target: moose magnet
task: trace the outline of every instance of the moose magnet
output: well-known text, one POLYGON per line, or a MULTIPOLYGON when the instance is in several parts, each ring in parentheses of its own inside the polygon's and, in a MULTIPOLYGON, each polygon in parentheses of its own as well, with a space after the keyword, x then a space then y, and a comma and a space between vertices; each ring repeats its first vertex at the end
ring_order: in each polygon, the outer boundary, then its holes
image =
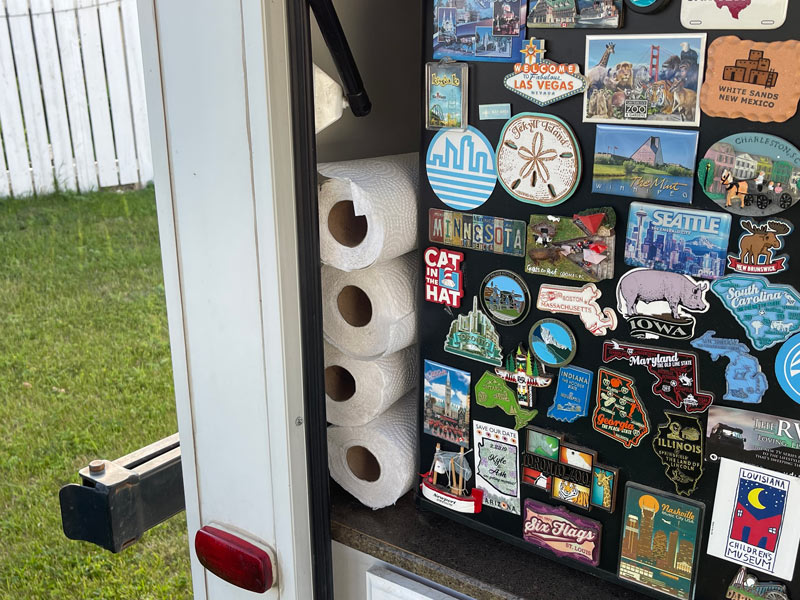
POLYGON ((765 223, 759 224, 750 219, 741 219, 740 224, 745 233, 738 239, 739 255, 728 255, 728 268, 739 273, 765 275, 771 275, 785 271, 788 267, 788 255, 776 256, 776 252, 784 247, 784 237, 790 234, 793 230, 792 224, 782 219, 772 219, 765 223))

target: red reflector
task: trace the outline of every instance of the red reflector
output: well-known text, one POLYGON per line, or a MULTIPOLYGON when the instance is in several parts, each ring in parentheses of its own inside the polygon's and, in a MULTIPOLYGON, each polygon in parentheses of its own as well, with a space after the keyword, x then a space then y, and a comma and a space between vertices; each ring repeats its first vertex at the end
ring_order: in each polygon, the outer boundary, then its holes
POLYGON ((211 526, 203 526, 195 535, 195 549, 199 560, 204 567, 222 579, 238 587, 258 593, 263 593, 273 586, 273 570, 270 556, 262 549, 230 533, 211 526))

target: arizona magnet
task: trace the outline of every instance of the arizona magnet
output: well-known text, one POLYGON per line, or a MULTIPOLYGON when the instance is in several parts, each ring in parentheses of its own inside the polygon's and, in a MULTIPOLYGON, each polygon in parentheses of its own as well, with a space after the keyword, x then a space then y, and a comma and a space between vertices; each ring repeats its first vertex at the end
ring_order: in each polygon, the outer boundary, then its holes
POLYGON ((519 275, 511 271, 501 269, 489 273, 483 281, 480 292, 481 306, 491 319, 501 325, 511 326, 522 322, 526 317, 530 308, 531 300, 527 285, 519 275))
POLYGON ((533 113, 520 113, 507 122, 501 134, 496 153, 496 168, 501 184, 511 196, 523 202, 543 206, 552 206, 562 203, 574 193, 579 183, 582 169, 579 145, 572 130, 564 121, 552 115, 533 113))
POLYGON ((785 23, 789 0, 682 0, 681 13, 681 24, 688 29, 719 29, 740 30, 773 29, 781 27, 785 23))
POLYGON ((505 77, 504 86, 541 107, 583 92, 586 86, 586 79, 581 75, 579 64, 559 64, 544 58, 544 40, 530 39, 524 51, 524 62, 515 64, 513 72, 505 77))
POLYGON ((751 404, 760 403, 768 387, 768 381, 766 375, 761 371, 761 367, 757 358, 749 353, 749 347, 736 339, 724 338, 717 338, 715 330, 709 330, 698 338, 690 342, 691 346, 709 353, 713 361, 718 361, 720 357, 725 357, 728 361, 725 371, 725 376, 727 388, 722 400, 733 401, 751 404))

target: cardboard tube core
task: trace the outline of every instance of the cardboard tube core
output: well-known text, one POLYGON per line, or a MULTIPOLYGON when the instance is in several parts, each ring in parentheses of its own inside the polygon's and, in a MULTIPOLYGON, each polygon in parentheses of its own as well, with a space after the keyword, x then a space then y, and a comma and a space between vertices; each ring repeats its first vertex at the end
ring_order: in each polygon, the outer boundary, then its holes
POLYGON ((351 248, 359 245, 366 238, 368 227, 368 222, 366 216, 357 216, 354 212, 354 205, 352 201, 347 200, 338 202, 332 206, 328 216, 328 228, 332 236, 338 243, 351 248))
POLYGON ((338 309, 343 319, 350 325, 354 327, 362 327, 367 325, 371 321, 372 315, 372 305, 370 299, 364 291, 357 287, 352 285, 343 287, 337 298, 338 309))
POLYGON ((380 477, 381 471, 380 465, 374 455, 366 448, 362 446, 353 446, 347 449, 346 458, 348 466, 355 477, 368 482, 374 482, 380 477))
POLYGON ((325 390, 328 397, 337 402, 341 402, 349 400, 355 394, 356 388, 356 383, 354 378, 348 370, 338 365, 331 365, 325 369, 324 378, 325 376, 325 390))

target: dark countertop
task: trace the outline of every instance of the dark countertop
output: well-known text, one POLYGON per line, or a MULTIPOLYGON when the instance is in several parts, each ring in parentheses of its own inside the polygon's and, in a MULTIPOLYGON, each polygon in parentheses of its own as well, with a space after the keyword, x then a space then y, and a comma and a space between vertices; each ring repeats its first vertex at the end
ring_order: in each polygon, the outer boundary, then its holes
POLYGON ((374 511, 362 505, 335 483, 331 481, 331 531, 334 540, 405 570, 478 600, 552 600, 566 598, 573 600, 644 600, 646 596, 518 548, 436 514, 416 507, 413 490, 406 494, 394 506, 374 511))

